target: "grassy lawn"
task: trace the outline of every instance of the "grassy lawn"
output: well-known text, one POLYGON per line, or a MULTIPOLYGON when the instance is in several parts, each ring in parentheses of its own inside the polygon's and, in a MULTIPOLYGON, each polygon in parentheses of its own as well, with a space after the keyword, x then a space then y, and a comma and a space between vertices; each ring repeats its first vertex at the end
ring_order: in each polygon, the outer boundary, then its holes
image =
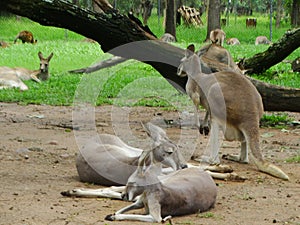
MULTIPOLYGON (((14 18, 0 18, 0 24, 1 30, 0 39, 10 43, 11 47, 0 49, 0 66, 21 67, 38 70, 39 62, 37 54, 40 50, 46 58, 52 51, 54 55, 50 63, 51 78, 47 81, 40 84, 30 81, 24 81, 29 86, 29 90, 24 92, 17 90, 0 90, 0 102, 17 102, 24 104, 73 105, 74 97, 97 105, 106 104, 113 104, 133 106, 139 105, 158 106, 169 108, 180 108, 190 104, 187 96, 180 94, 155 70, 151 66, 141 63, 132 60, 108 69, 104 69, 94 73, 81 75, 68 73, 69 70, 85 67, 110 57, 109 53, 105 55, 98 44, 82 42, 83 36, 64 29, 42 26, 25 18, 18 21, 14 18), (22 30, 30 30, 38 41, 36 45, 28 44, 12 44, 16 34, 22 30)), ((223 28, 228 37, 236 37, 242 42, 240 46, 224 46, 229 50, 236 61, 244 57, 248 57, 265 50, 269 47, 264 45, 254 46, 255 36, 262 35, 269 36, 269 19, 257 14, 258 24, 256 29, 245 29, 245 17, 230 17, 230 25, 223 28)), ((269 69, 266 73, 255 77, 270 83, 299 88, 300 84, 299 74, 292 73, 290 64, 280 63, 269 69)), ((194 43, 198 48, 204 45, 203 41, 206 35, 206 26, 196 28, 182 26, 177 28, 177 35, 178 41, 175 45, 184 48, 190 43, 194 43)), ((150 28, 159 36, 163 35, 162 18, 158 21, 154 15, 149 22, 150 28)), ((289 28, 289 24, 283 24, 283 28, 277 29, 273 25, 273 42, 277 41, 289 28)), ((299 48, 287 58, 291 60, 300 55, 299 48)))

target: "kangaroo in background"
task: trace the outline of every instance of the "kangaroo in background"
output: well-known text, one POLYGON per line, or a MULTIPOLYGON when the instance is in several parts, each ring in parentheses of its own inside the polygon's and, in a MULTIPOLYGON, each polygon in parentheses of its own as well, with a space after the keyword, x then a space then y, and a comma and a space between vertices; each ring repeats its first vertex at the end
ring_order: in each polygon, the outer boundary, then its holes
POLYGON ((216 30, 212 30, 210 33, 210 39, 212 43, 217 44, 221 46, 223 46, 223 45, 226 35, 224 31, 220 29, 214 29, 216 30))
POLYGON ((19 32, 17 36, 16 36, 14 40, 14 44, 16 43, 19 38, 22 42, 23 43, 30 43, 34 44, 37 43, 37 40, 34 39, 33 34, 29 31, 24 30, 24 31, 19 32))
POLYGON ((271 44, 271 40, 270 42, 266 36, 258 36, 255 41, 255 45, 264 44, 271 44))
POLYGON ((0 41, 0 47, 3 48, 9 47, 9 44, 8 43, 4 41, 0 41))
POLYGON ((30 70, 25 68, 19 67, 14 68, 6 67, 0 67, 0 89, 11 88, 20 88, 21 91, 28 90, 27 84, 26 86, 22 81, 23 80, 33 80, 39 83, 46 80, 50 77, 49 70, 49 63, 53 55, 53 53, 52 53, 46 58, 44 58, 42 53, 40 51, 38 54, 40 61, 40 68, 37 70, 30 70))
POLYGON ((181 61, 181 63, 178 68, 178 75, 187 74, 189 80, 193 80, 195 84, 200 87, 197 89, 187 85, 186 89, 188 93, 195 90, 199 91, 198 95, 200 104, 208 111, 211 123, 211 135, 209 141, 210 152, 209 156, 203 157, 204 161, 212 164, 216 164, 220 163, 219 156, 219 128, 223 131, 225 139, 229 141, 237 140, 241 142, 241 151, 239 156, 228 156, 228 159, 244 163, 248 163, 248 151, 250 150, 253 161, 259 170, 287 181, 289 178, 281 169, 270 163, 264 160, 259 147, 259 123, 263 113, 263 107, 262 98, 253 84, 244 76, 232 70, 225 71, 209 74, 202 73, 201 68, 201 59, 194 53, 195 49, 194 45, 190 45, 186 51, 185 57, 181 61))
POLYGON ((240 45, 240 41, 236 38, 230 38, 226 40, 226 44, 229 45, 240 45))

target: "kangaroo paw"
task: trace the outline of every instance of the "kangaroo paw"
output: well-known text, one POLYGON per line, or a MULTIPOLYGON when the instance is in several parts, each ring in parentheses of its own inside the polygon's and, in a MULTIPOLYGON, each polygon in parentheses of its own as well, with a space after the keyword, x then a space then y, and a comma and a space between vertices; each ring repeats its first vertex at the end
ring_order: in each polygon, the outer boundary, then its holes
POLYGON ((203 134, 206 136, 209 134, 209 127, 207 126, 200 126, 199 129, 200 134, 204 135, 203 134))
POLYGON ((112 214, 110 214, 106 216, 105 219, 106 220, 110 221, 114 221, 115 219, 114 215, 112 214))
POLYGON ((241 156, 237 155, 223 154, 222 157, 222 159, 228 160, 241 163, 243 164, 247 164, 248 163, 247 159, 246 161, 241 161, 240 157, 241 156))

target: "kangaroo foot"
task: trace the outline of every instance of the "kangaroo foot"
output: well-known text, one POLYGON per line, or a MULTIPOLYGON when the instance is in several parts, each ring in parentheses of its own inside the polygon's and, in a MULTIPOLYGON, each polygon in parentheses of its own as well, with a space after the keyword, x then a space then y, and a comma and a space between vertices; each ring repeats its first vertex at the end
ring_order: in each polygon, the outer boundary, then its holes
POLYGON ((209 133, 209 127, 207 126, 202 126, 202 124, 199 128, 200 135, 201 133, 203 136, 203 133, 206 137, 209 133))
POLYGON ((263 172, 271 175, 278 178, 285 180, 289 180, 289 178, 287 174, 285 173, 278 167, 273 164, 267 162, 261 161, 258 160, 253 157, 252 158, 253 160, 258 169, 263 172))
POLYGON ((228 160, 241 163, 244 164, 246 164, 250 162, 247 160, 241 160, 240 156, 239 155, 235 155, 226 154, 222 155, 222 159, 228 160))

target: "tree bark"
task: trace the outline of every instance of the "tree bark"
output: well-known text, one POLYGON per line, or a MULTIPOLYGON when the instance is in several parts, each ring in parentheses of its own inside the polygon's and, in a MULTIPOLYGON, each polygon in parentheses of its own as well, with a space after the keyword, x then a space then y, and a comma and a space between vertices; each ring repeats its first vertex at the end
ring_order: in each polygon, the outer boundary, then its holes
POLYGON ((279 28, 280 26, 280 22, 282 18, 282 11, 283 13, 282 4, 282 0, 277 0, 277 4, 276 15, 276 20, 275 25, 276 23, 276 28, 279 28))
POLYGON ((175 0, 166 0, 166 5, 165 26, 165 33, 169 33, 175 37, 176 40, 176 30, 175 13, 175 0))
MULTIPOLYGON (((95 40, 100 44, 103 51, 126 58, 133 58, 144 62, 152 66, 178 90, 184 91, 187 78, 177 76, 177 69, 181 59, 184 55, 184 50, 163 42, 158 41, 155 37, 146 32, 126 16, 120 14, 115 10, 105 4, 104 0, 98 0, 101 7, 105 13, 101 14, 80 8, 65 1, 55 0, 1 0, 1 7, 6 10, 21 16, 27 17, 43 25, 65 28, 95 40), (125 46, 129 43, 133 43, 132 47, 128 46, 123 49, 117 46, 125 46), (146 42, 136 42, 144 40, 154 40, 146 42)), ((280 87, 275 87, 257 81, 253 81, 254 85, 257 87, 263 98, 265 110, 270 111, 289 111, 300 112, 300 89, 292 89, 280 87)))
POLYGON ((220 4, 221 4, 220 0, 209 0, 208 3, 208 11, 207 28, 207 33, 206 37, 205 42, 208 42, 210 39, 210 32, 213 30, 218 28, 219 29, 221 28, 220 21, 220 4))
POLYGON ((291 25, 294 27, 299 27, 300 25, 300 1, 298 0, 293 0, 291 12, 291 25))
POLYGON ((283 36, 278 42, 274 43, 265 51, 257 54, 249 58, 241 60, 239 63, 239 67, 243 70, 247 70, 247 74, 259 74, 264 72, 271 67, 275 65, 283 60, 295 50, 300 46, 300 28, 294 29, 286 32, 283 36))

